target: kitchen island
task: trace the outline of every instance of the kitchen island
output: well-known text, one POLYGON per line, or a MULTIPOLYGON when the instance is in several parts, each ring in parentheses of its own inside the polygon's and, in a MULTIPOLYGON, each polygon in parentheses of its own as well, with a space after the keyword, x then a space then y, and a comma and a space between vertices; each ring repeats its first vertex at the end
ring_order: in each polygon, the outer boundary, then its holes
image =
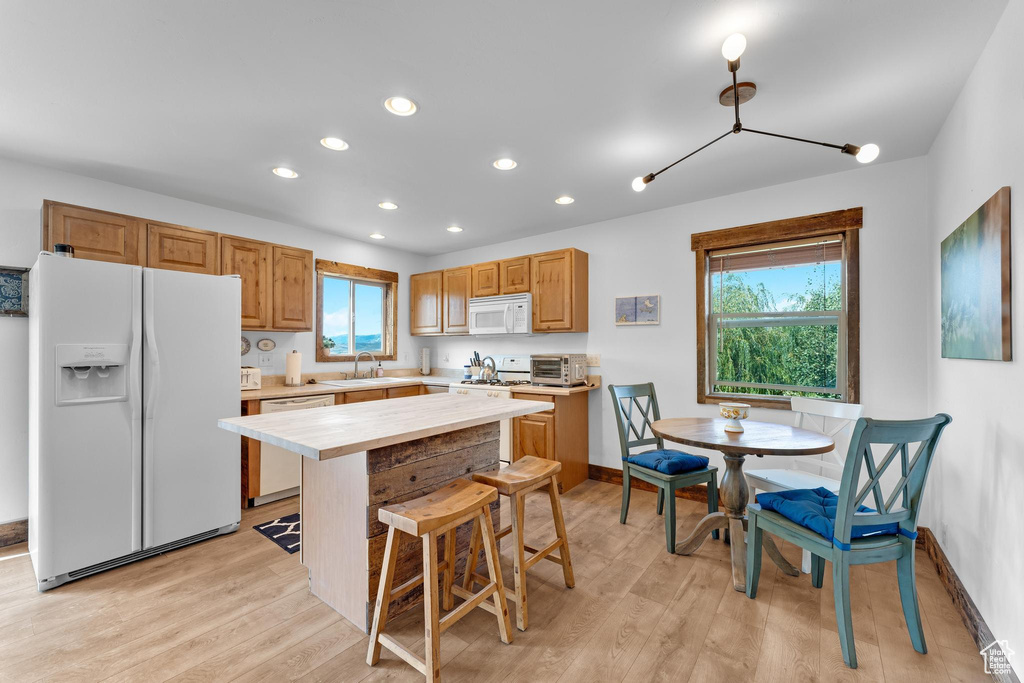
MULTIPOLYGON (((366 632, 371 622, 387 532, 376 516, 380 506, 406 501, 427 494, 458 478, 499 467, 499 421, 550 409, 549 402, 435 394, 364 403, 346 404, 293 412, 222 419, 218 423, 221 428, 299 453, 302 457, 301 499, 301 561, 309 571, 311 592, 366 632)), ((403 537, 394 579, 397 585, 421 571, 421 544, 418 538, 403 537)), ((414 607, 422 598, 422 589, 417 587, 392 603, 392 615, 414 607)), ((469 545, 470 524, 456 531, 457 572, 461 570, 469 545)), ((491 517, 498 519, 496 508, 491 517)))

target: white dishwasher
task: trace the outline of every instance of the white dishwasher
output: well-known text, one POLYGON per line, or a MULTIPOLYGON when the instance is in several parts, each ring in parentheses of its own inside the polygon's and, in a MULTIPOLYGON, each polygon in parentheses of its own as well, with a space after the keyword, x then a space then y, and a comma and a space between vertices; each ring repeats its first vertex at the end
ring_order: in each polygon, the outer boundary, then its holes
MULTIPOLYGON (((253 505, 260 505, 298 494, 301 477, 301 456, 297 453, 263 442, 260 449, 259 484, 258 494, 253 500, 253 505)), ((318 395, 308 397, 273 399, 262 400, 260 404, 260 414, 268 414, 330 406, 334 405, 334 395, 318 395)))

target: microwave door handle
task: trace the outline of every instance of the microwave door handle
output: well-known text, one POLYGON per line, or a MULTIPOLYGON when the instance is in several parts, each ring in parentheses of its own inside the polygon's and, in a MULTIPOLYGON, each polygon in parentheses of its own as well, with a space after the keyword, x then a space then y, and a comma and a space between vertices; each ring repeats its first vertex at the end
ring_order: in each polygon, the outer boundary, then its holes
POLYGON ((514 324, 514 307, 511 303, 505 306, 505 329, 506 333, 510 333, 514 332, 513 326, 514 324))

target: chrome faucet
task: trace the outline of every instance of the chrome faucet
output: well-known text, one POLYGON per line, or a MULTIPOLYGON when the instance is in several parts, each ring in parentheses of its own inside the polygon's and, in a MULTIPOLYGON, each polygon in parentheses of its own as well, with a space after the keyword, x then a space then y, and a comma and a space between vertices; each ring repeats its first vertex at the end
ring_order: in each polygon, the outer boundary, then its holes
POLYGON ((376 362, 374 355, 370 352, 366 351, 362 351, 355 355, 354 364, 354 378, 358 378, 359 376, 358 366, 359 358, 363 356, 364 354, 369 356, 371 358, 371 362, 376 362))

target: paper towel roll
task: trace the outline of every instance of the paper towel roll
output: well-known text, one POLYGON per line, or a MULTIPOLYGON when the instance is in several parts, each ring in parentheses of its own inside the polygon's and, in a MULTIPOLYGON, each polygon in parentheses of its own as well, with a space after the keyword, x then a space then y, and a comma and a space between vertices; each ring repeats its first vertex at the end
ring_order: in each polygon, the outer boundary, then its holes
POLYGON ((286 355, 286 386, 302 386, 301 369, 301 353, 294 349, 292 352, 286 355))

